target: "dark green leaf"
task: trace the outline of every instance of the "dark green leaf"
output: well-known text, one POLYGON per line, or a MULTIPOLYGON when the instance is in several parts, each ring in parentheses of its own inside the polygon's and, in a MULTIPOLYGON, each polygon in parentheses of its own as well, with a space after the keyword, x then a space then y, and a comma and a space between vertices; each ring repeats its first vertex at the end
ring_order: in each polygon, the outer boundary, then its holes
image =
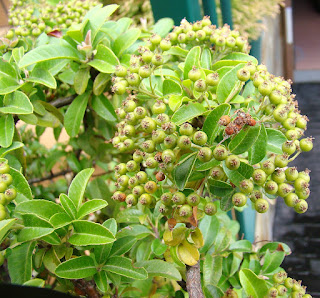
POLYGON ((245 127, 237 134, 234 137, 230 142, 228 146, 228 148, 232 153, 237 155, 246 152, 250 149, 257 139, 259 135, 261 127, 257 125, 255 126, 249 126, 245 127))
POLYGON ((88 82, 90 78, 90 68, 86 67, 88 68, 80 68, 76 73, 74 79, 74 88, 77 94, 79 95, 83 94, 86 90, 88 85, 88 82))
POLYGON ((234 206, 232 202, 232 197, 235 192, 235 190, 234 190, 225 196, 221 198, 220 202, 220 206, 221 210, 225 211, 226 212, 232 209, 234 206))
POLYGON ((240 280, 240 282, 245 291, 247 295, 250 295, 255 298, 265 297, 266 296, 268 292, 268 288, 265 280, 258 278, 255 273, 248 269, 242 269, 239 274, 240 280))
POLYGON ((148 277, 159 276, 160 276, 174 280, 180 281, 182 278, 180 273, 173 264, 167 262, 162 260, 145 260, 147 261, 142 261, 138 263, 136 263, 136 266, 145 268, 148 274, 148 277))
POLYGON ((216 196, 221 197, 227 196, 233 192, 233 187, 228 183, 222 181, 210 179, 209 178, 210 192, 216 196))
POLYGON ((184 105, 177 110, 173 115, 172 117, 172 121, 176 123, 178 125, 180 125, 187 121, 188 121, 198 116, 203 114, 206 110, 200 103, 190 103, 186 105, 184 105))
POLYGON ((114 242, 111 250, 109 256, 118 256, 124 254, 129 251, 132 247, 137 241, 136 237, 128 236, 119 239, 114 242))
POLYGON ((173 175, 175 183, 179 190, 183 190, 191 174, 195 161, 197 156, 195 154, 191 154, 186 158, 179 162, 174 169, 174 171, 173 175))
POLYGON ((200 162, 201 161, 197 160, 195 166, 197 171, 206 171, 211 169, 216 166, 220 164, 221 162, 213 158, 208 162, 204 162, 206 163, 200 162))
POLYGON ((102 271, 97 272, 94 276, 94 280, 96 285, 99 290, 103 293, 107 292, 107 291, 109 287, 107 277, 107 272, 106 272, 102 270, 102 271))
POLYGON ((35 67, 33 71, 31 73, 30 77, 28 77, 26 81, 44 85, 45 86, 52 89, 56 89, 57 85, 56 81, 52 74, 46 69, 42 68, 37 68, 35 67))
POLYGON ((13 225, 17 219, 15 218, 11 219, 7 219, 0 221, 0 243, 1 245, 2 241, 7 234, 10 230, 13 225))
POLYGON ((117 239, 122 237, 129 236, 133 236, 137 238, 137 239, 141 239, 146 237, 153 233, 145 226, 138 224, 140 225, 134 225, 128 226, 118 231, 117 235, 117 239))
POLYGON ((66 195, 61 193, 59 199, 61 204, 68 215, 73 219, 77 218, 76 217, 77 211, 75 206, 71 199, 66 195))
POLYGON ((3 115, 1 116, 0 117, 0 146, 3 147, 7 148, 8 147, 12 144, 12 140, 14 135, 14 128, 15 128, 13 116, 11 115, 3 115))
POLYGON ((203 126, 203 131, 207 134, 208 138, 208 143, 212 145, 214 143, 215 139, 219 133, 221 128, 221 126, 219 123, 219 119, 224 115, 228 115, 230 111, 231 107, 229 104, 221 104, 212 111, 210 113, 206 118, 206 119, 203 126))
POLYGON ((204 287, 204 293, 206 298, 218 298, 223 297, 224 293, 219 287, 209 284, 204 287))
POLYGON ((159 239, 157 238, 153 240, 151 245, 151 249, 153 253, 157 256, 162 256, 165 252, 167 249, 168 248, 166 244, 162 243, 163 242, 159 239))
POLYGON ((90 94, 89 90, 87 92, 83 94, 76 97, 68 108, 68 109, 65 115, 64 122, 65 128, 69 136, 74 137, 79 133, 81 123, 83 119, 90 95, 90 94))
POLYGON ((57 266, 55 270, 55 274, 59 277, 69 279, 79 279, 83 278, 92 277, 97 271, 95 267, 94 260, 89 256, 81 256, 79 257, 70 259, 62 263, 58 266, 57 266))
POLYGON ((276 129, 268 128, 266 128, 267 136, 268 136, 267 147, 267 151, 269 151, 278 154, 282 154, 282 145, 287 139, 284 134, 280 131, 276 129))
POLYGON ((100 96, 93 96, 92 101, 92 107, 96 112, 99 116, 108 121, 113 122, 117 120, 117 116, 116 115, 113 107, 108 98, 107 98, 102 94, 98 95, 100 96))
POLYGON ((239 186, 239 183, 245 179, 249 179, 252 175, 254 169, 253 168, 253 167, 241 161, 240 166, 237 170, 230 170, 226 167, 225 163, 223 163, 223 167, 224 171, 231 182, 237 186, 239 186))
POLYGON ((262 125, 261 123, 261 128, 258 136, 255 142, 249 150, 248 155, 248 159, 249 163, 253 165, 258 163, 266 156, 267 148, 267 133, 263 123, 262 125))
POLYGON ((36 242, 28 242, 19 245, 11 249, 10 248, 10 253, 8 259, 8 267, 10 278, 12 283, 17 284, 22 284, 27 281, 31 279, 32 275, 32 257, 33 251, 35 247, 36 242))
POLYGON ((94 80, 93 87, 93 91, 94 95, 98 96, 102 94, 104 91, 111 78, 110 74, 103 73, 99 73, 94 80))

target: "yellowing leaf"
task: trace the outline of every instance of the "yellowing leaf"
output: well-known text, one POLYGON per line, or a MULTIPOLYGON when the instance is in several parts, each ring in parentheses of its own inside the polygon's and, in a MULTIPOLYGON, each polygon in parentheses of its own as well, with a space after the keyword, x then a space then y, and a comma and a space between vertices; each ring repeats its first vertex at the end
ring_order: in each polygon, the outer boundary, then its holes
POLYGON ((200 257, 200 255, 198 249, 187 241, 185 240, 184 239, 183 243, 178 246, 178 255, 181 261, 187 265, 192 266, 196 265, 200 257))

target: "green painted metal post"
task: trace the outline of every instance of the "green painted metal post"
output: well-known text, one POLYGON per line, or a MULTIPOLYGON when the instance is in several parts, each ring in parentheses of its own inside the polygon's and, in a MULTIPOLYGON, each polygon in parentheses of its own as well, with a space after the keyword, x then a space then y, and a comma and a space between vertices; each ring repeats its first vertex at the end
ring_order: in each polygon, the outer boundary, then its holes
POLYGON ((231 0, 220 0, 221 9, 222 17, 223 24, 228 24, 232 30, 233 28, 232 11, 232 9, 231 0))
POLYGON ((150 0, 155 21, 165 17, 171 17, 174 21, 175 25, 180 25, 181 19, 186 18, 190 22, 194 22, 202 19, 199 2, 198 0, 173 0, 175 1, 169 0, 150 0))
POLYGON ((218 26, 218 18, 216 9, 216 5, 215 0, 202 0, 203 8, 205 16, 206 15, 210 16, 211 21, 214 25, 218 26))

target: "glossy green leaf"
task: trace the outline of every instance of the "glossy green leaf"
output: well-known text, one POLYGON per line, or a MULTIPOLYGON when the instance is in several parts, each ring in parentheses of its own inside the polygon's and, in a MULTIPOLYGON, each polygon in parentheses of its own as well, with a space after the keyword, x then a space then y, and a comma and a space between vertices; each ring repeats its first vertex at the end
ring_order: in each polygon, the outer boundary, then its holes
POLYGON ((15 212, 17 212, 23 214, 32 214, 44 219, 47 221, 49 221, 51 217, 57 213, 63 213, 64 209, 59 205, 51 201, 39 199, 35 200, 31 200, 22 202, 16 206, 15 212))
POLYGON ((161 260, 145 260, 147 261, 143 261, 136 263, 136 266, 145 268, 148 274, 148 277, 159 276, 160 276, 174 280, 180 281, 182 278, 180 273, 174 265, 165 261, 161 260))
POLYGON ((206 254, 205 259, 203 265, 203 278, 204 284, 208 285, 209 284, 216 286, 218 283, 222 274, 222 257, 220 256, 213 256, 209 254, 206 254))
POLYGON ((117 117, 115 113, 114 108, 108 98, 107 98, 102 94, 98 96, 93 96, 92 101, 92 107, 99 116, 108 121, 113 122, 117 120, 117 117))
POLYGON ((157 238, 153 240, 151 245, 151 249, 152 251, 156 256, 160 256, 164 254, 164 253, 167 249, 168 248, 166 244, 165 244, 159 239, 157 238))
POLYGON ((52 245, 59 245, 61 244, 61 240, 59 236, 56 232, 53 232, 48 235, 44 236, 39 239, 42 241, 44 241, 52 245))
POLYGON ((23 92, 19 91, 15 91, 15 92, 8 94, 4 97, 3 103, 3 107, 0 107, 0 112, 7 114, 31 114, 33 111, 33 107, 29 99, 23 92))
POLYGON ((15 68, 14 69, 13 65, 6 61, 2 59, 0 59, 0 79, 1 81, 7 79, 11 79, 16 80, 18 79, 18 75, 15 68))
POLYGON ((176 165, 174 169, 173 175, 175 183, 179 190, 183 190, 190 176, 194 166, 195 161, 197 156, 194 154, 192 154, 185 158, 176 165))
POLYGON ((123 33, 118 37, 116 39, 113 46, 113 50, 116 56, 120 57, 130 46, 134 44, 139 37, 141 32, 140 30, 136 28, 132 28, 123 33))
POLYGON ((283 261, 285 256, 285 252, 283 251, 277 251, 271 252, 268 250, 267 250, 264 257, 264 261, 263 265, 261 269, 264 274, 267 274, 272 272, 278 268, 279 268, 283 261))
POLYGON ((164 39, 171 30, 174 25, 174 21, 170 18, 161 18, 161 19, 157 21, 154 25, 152 29, 152 33, 153 32, 159 35, 164 39))
POLYGON ((243 253, 241 252, 233 252, 232 255, 232 262, 230 268, 229 276, 232 276, 238 272, 239 270, 240 265, 243 259, 243 253))
POLYGON ((94 171, 94 169, 93 168, 83 169, 80 173, 79 172, 76 176, 72 181, 69 188, 68 193, 68 197, 70 198, 77 210, 79 210, 80 206, 82 202, 85 190, 89 180, 94 171))
POLYGON ((245 291, 247 295, 251 295, 253 298, 257 298, 264 297, 266 296, 268 292, 268 288, 265 280, 258 278, 256 274, 250 270, 248 269, 243 269, 239 271, 240 282, 245 291))
POLYGON ((163 82, 163 94, 164 96, 168 95, 173 94, 181 95, 182 91, 181 87, 176 81, 169 79, 165 79, 163 82))
POLYGON ((188 53, 188 51, 178 46, 173 46, 167 51, 166 52, 166 53, 171 55, 183 57, 187 57, 188 53))
POLYGON ((257 59, 253 56, 244 53, 238 52, 234 52, 227 55, 220 59, 223 60, 231 60, 246 61, 250 61, 257 65, 258 63, 257 59))
POLYGON ((56 89, 57 85, 56 81, 52 74, 46 69, 42 68, 37 68, 35 67, 26 81, 44 85, 45 86, 52 89, 56 89))
POLYGON ((220 103, 228 102, 229 101, 235 96, 239 93, 240 89, 239 88, 241 83, 240 82, 237 76, 237 71, 242 68, 246 64, 242 63, 234 67, 230 70, 221 78, 217 87, 217 92, 216 90, 217 97, 217 101, 220 103))
POLYGON ((94 95, 98 96, 102 94, 104 91, 111 78, 111 75, 106 73, 99 73, 94 80, 93 87, 93 91, 94 95))
POLYGON ((72 219, 67 213, 63 212, 64 213, 57 213, 51 217, 49 222, 52 224, 55 229, 57 229, 65 226, 70 224, 72 220, 72 219))
POLYGON ((229 104, 221 104, 209 113, 209 115, 207 116, 203 126, 203 131, 207 134, 208 138, 208 143, 212 145, 214 142, 221 129, 221 125, 219 123, 219 119, 224 115, 228 115, 230 111, 231 107, 229 104))
POLYGON ((189 52, 185 60, 184 69, 184 79, 188 79, 188 74, 190 70, 191 70, 193 66, 199 67, 200 65, 200 56, 201 50, 200 46, 194 46, 189 52))
POLYGON ((231 182, 237 186, 239 186, 239 183, 245 179, 247 179, 251 178, 254 169, 253 168, 253 167, 241 161, 240 166, 237 170, 230 170, 226 167, 225 163, 223 163, 223 167, 224 171, 231 182))
POLYGON ((268 139, 267 144, 267 151, 272 152, 278 154, 282 154, 282 145, 287 139, 284 134, 280 131, 276 129, 268 128, 266 128, 267 135, 268 139))
POLYGON ((252 243, 248 240, 239 240, 237 241, 236 241, 230 245, 229 250, 240 252, 251 252, 252 250, 252 243))
POLYGON ((15 198, 15 202, 19 203, 18 204, 24 201, 32 200, 33 198, 31 190, 29 185, 26 179, 22 174, 21 172, 13 168, 11 168, 10 171, 10 175, 11 175, 13 179, 13 183, 12 184, 15 188, 17 191, 17 197, 15 198))
POLYGON ((117 223, 115 219, 114 218, 110 218, 106 220, 102 225, 108 229, 114 236, 117 234, 117 223))
POLYGON ((248 159, 249 163, 253 165, 258 163, 262 160, 263 160, 266 155, 267 151, 267 139, 268 139, 266 130, 264 124, 261 124, 261 128, 258 137, 257 137, 255 142, 249 150, 248 153, 248 159))
POLYGON ((218 287, 210 284, 207 284, 204 288, 203 290, 206 298, 219 298, 223 297, 224 293, 225 292, 218 287))
POLYGON ((10 249, 10 253, 8 257, 8 267, 10 278, 12 283, 17 284, 22 284, 32 278, 32 256, 34 248, 35 248, 36 242, 30 241, 32 242, 26 242, 14 247, 14 248, 10 249))
POLYGON ((35 278, 33 279, 32 279, 23 283, 24 286, 30 286, 43 288, 45 285, 45 280, 39 278, 35 278))
POLYGON ((237 65, 241 63, 242 63, 243 65, 244 61, 238 60, 220 60, 216 62, 212 65, 212 70, 217 70, 223 67, 224 67, 228 66, 227 67, 231 66, 232 67, 237 65))
POLYGON ((212 64, 212 53, 210 49, 211 48, 206 47, 204 48, 203 49, 201 55, 201 59, 200 63, 201 67, 206 69, 210 69, 212 64))
POLYGON ((141 215, 142 217, 144 213, 140 210, 127 208, 127 209, 122 210, 116 215, 116 219, 118 223, 140 223, 139 218, 141 215))
POLYGON ((14 224, 17 219, 15 218, 11 219, 7 219, 0 221, 0 243, 1 245, 2 241, 7 234, 10 230, 11 228, 14 224))
POLYGON ((93 245, 98 245, 110 243, 115 241, 113 234, 106 228, 103 225, 96 223, 83 220, 77 220, 72 222, 74 228, 74 232, 70 238, 69 237, 69 242, 74 245, 80 246, 93 245))
POLYGON ((61 263, 53 246, 52 248, 48 250, 45 254, 43 258, 43 263, 46 269, 47 268, 51 273, 55 273, 55 270, 57 266, 61 263))
POLYGON ((15 128, 13 116, 9 114, 10 115, 4 115, 0 116, 0 146, 3 147, 7 148, 8 147, 11 145, 14 134, 14 128, 15 128))
POLYGON ((76 73, 74 79, 74 88, 77 94, 80 95, 84 93, 86 91, 90 77, 90 68, 86 67, 87 68, 80 68, 76 73))
POLYGON ((97 48, 97 52, 95 55, 93 60, 88 63, 91 66, 103 73, 112 73, 115 71, 115 67, 120 64, 118 58, 114 52, 109 48, 102 44, 100 44, 97 48))
POLYGON ((215 216, 211 216, 205 215, 200 222, 199 227, 202 233, 204 241, 204 246, 199 251, 205 253, 212 245, 213 244, 219 229, 220 223, 217 217, 215 216))
POLYGON ((65 211, 72 219, 76 219, 76 217, 77 211, 75 206, 73 202, 68 196, 64 194, 60 194, 60 195, 59 199, 61 204, 65 211))
POLYGON ((183 100, 183 96, 179 95, 170 95, 169 98, 169 103, 168 103, 171 110, 174 112, 178 110, 182 104, 183 100))
POLYGON ((107 206, 109 204, 105 201, 100 199, 94 199, 92 200, 86 201, 80 208, 77 213, 77 219, 80 219, 87 215, 91 213, 93 213, 107 206))
POLYGON ((3 158, 4 157, 11 152, 13 152, 13 151, 21 148, 25 145, 24 144, 20 142, 14 141, 9 147, 5 148, 0 148, 0 158, 3 158))
POLYGON ((107 292, 107 291, 109 287, 108 285, 107 272, 102 270, 103 271, 98 271, 94 276, 94 280, 96 285, 99 290, 103 293, 107 292))
POLYGON ((270 252, 279 251, 283 251, 287 254, 285 255, 289 255, 291 254, 291 250, 287 244, 280 242, 271 242, 262 246, 259 250, 259 254, 261 255, 265 254, 269 249, 270 252))
POLYGON ((181 106, 173 115, 172 117, 172 121, 176 123, 178 125, 180 125, 198 116, 203 114, 206 110, 200 103, 189 103, 189 104, 181 106))
POLYGON ((120 238, 128 236, 133 236, 137 238, 137 239, 141 239, 146 237, 153 233, 145 226, 138 224, 139 225, 135 225, 127 226, 118 231, 117 235, 117 239, 120 238))
POLYGON ((221 210, 226 212, 232 209, 234 206, 232 202, 232 197, 235 192, 235 190, 233 190, 233 191, 221 198, 220 202, 220 206, 221 210))
POLYGON ((72 46, 64 41, 64 42, 52 44, 43 45, 36 48, 25 54, 22 58, 19 63, 19 68, 24 68, 30 65, 41 62, 50 60, 59 59, 70 59, 75 61, 79 61, 84 58, 77 49, 72 46))
POLYGON ((211 169, 215 166, 219 165, 222 162, 217 160, 213 158, 208 162, 206 162, 204 163, 199 160, 196 161, 195 166, 197 171, 206 171, 211 169))
POLYGON ((94 261, 90 256, 81 256, 79 257, 70 259, 60 264, 55 270, 55 274, 59 277, 69 279, 79 279, 83 278, 92 277, 97 271, 95 266, 94 261))
POLYGON ((227 196, 231 194, 233 192, 233 188, 229 183, 222 181, 210 179, 209 178, 210 192, 216 196, 221 197, 227 196))
POLYGON ((109 256, 118 256, 124 254, 129 251, 132 247, 137 241, 136 237, 128 236, 127 237, 123 237, 119 239, 114 242, 111 250, 109 256))
POLYGON ((89 90, 87 92, 83 94, 76 97, 68 108, 68 109, 65 115, 64 122, 65 128, 67 132, 70 137, 75 137, 79 132, 81 123, 83 119, 90 95, 90 94, 89 90))
POLYGON ((143 268, 136 268, 135 264, 134 263, 133 265, 131 260, 127 258, 118 256, 114 256, 114 257, 109 258, 106 263, 102 268, 103 270, 127 277, 140 280, 147 279, 148 275, 147 271, 143 268))
POLYGON ((224 226, 221 228, 220 228, 216 236, 214 243, 214 252, 220 252, 228 248, 229 245, 231 241, 232 235, 231 236, 231 231, 224 226))
POLYGON ((94 247, 94 251, 95 259, 98 264, 104 264, 108 258, 108 257, 113 246, 113 243, 107 243, 109 244, 99 245, 98 245, 94 247))
POLYGON ((256 141, 260 133, 260 131, 261 127, 257 125, 255 126, 247 126, 242 129, 239 133, 235 135, 228 145, 228 149, 229 149, 231 153, 238 155, 248 151, 253 145, 256 141))

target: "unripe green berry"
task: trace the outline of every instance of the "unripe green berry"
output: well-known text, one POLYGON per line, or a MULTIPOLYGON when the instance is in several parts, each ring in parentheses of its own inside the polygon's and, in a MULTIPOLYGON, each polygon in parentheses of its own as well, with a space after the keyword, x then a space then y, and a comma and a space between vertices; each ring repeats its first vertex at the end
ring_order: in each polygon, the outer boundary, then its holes
POLYGON ((269 204, 268 201, 262 198, 263 199, 260 199, 256 200, 255 205, 254 203, 255 210, 259 213, 263 213, 267 212, 269 208, 269 204))
POLYGON ((163 194, 162 195, 160 199, 161 199, 161 200, 164 205, 168 206, 172 205, 172 194, 173 193, 167 192, 163 194))
POLYGON ((247 194, 251 193, 253 190, 254 185, 253 185, 252 181, 248 179, 246 179, 242 180, 239 184, 239 188, 242 193, 247 194))
POLYGON ((228 169, 233 170, 237 170, 240 166, 240 160, 238 156, 236 155, 230 155, 226 158, 225 163, 228 169))
POLYGON ((192 136, 193 132, 193 128, 192 125, 186 122, 187 123, 182 124, 179 129, 179 132, 181 135, 192 136))
POLYGON ((195 193, 190 193, 192 194, 188 195, 187 199, 187 203, 191 206, 197 206, 199 203, 201 198, 200 197, 198 194, 194 192, 195 193))
POLYGON ((0 221, 4 220, 5 219, 7 215, 6 211, 1 209, 0 212, 0 221))
POLYGON ((170 121, 169 122, 162 124, 161 127, 164 131, 165 133, 169 135, 173 134, 176 130, 176 126, 174 122, 170 121))
POLYGON ((0 174, 0 182, 3 182, 7 184, 8 185, 12 184, 13 180, 12 176, 9 174, 0 174))
POLYGON ((309 183, 305 180, 302 178, 297 178, 294 182, 294 187, 296 191, 300 191, 305 189, 309 187, 309 183))
POLYGON ((148 157, 145 162, 146 167, 152 169, 157 167, 158 166, 158 162, 152 157, 148 157))
POLYGON ((308 188, 306 188, 300 191, 296 191, 296 193, 299 198, 299 199, 306 200, 310 195, 310 189, 308 188))
POLYGON ((115 75, 118 77, 125 77, 127 74, 127 68, 121 65, 117 65, 115 68, 115 75))
POLYGON ((167 149, 172 149, 176 147, 177 143, 177 137, 174 135, 169 135, 165 137, 164 142, 164 147, 167 149))
POLYGON ((225 160, 228 156, 228 152, 226 148, 222 145, 219 145, 215 147, 213 151, 213 156, 215 159, 220 161, 225 160))
POLYGON ((205 145, 207 141, 207 134, 205 132, 201 131, 198 131, 194 133, 193 137, 193 141, 196 145, 200 145, 201 146, 205 145))
POLYGON ((190 205, 186 204, 185 204, 181 206, 179 210, 179 216, 186 218, 190 218, 188 217, 192 216, 192 207, 190 205))
POLYGON ((158 188, 156 183, 153 181, 149 181, 145 184, 144 188, 147 193, 152 194, 156 192, 158 188))
POLYGON ((313 145, 312 138, 304 138, 306 139, 301 139, 300 142, 300 149, 305 152, 308 152, 312 150, 313 149, 313 145))
POLYGON ((211 160, 212 156, 212 150, 208 147, 205 147, 201 148, 198 152, 198 159, 202 162, 207 162, 211 160))
POLYGON ((158 66, 162 65, 164 61, 163 56, 159 54, 155 54, 152 58, 152 64, 156 66, 158 66))
POLYGON ((143 118, 140 124, 141 127, 144 132, 150 133, 154 130, 156 129, 156 123, 153 119, 149 117, 145 117, 144 120, 143 118))
POLYGON ((3 206, 7 203, 5 198, 4 193, 0 193, 0 205, 4 205, 3 206))
POLYGON ((196 81, 200 79, 201 77, 201 73, 199 69, 197 69, 194 65, 190 71, 189 70, 188 77, 189 79, 195 82, 196 81))
POLYGON ((2 161, 4 162, 0 162, 0 174, 5 174, 9 173, 10 169, 10 167, 7 162, 8 161, 2 161))
MULTIPOLYGON (((142 185, 137 185, 135 186, 134 186, 132 190, 132 194, 136 196, 136 197, 140 197, 144 192, 144 187, 140 186, 142 185)), ((135 177, 137 181, 139 180, 135 177)))
POLYGON ((194 89, 198 92, 204 92, 207 88, 207 86, 205 80, 201 79, 197 80, 194 84, 194 89))
POLYGON ((214 72, 212 73, 211 73, 206 76, 206 80, 205 80, 207 85, 210 86, 217 86, 220 80, 219 75, 218 73, 214 72))
POLYGON ((298 178, 298 174, 299 174, 296 167, 289 167, 285 170, 286 180, 289 181, 294 181, 298 178))
POLYGON ((163 142, 166 136, 165 132, 162 130, 154 130, 152 133, 152 141, 153 139, 154 143, 159 144, 163 142))
POLYGON ((134 206, 136 205, 138 201, 135 195, 131 194, 130 194, 126 197, 126 201, 125 199, 127 206, 128 204, 128 207, 134 206))
POLYGON ((263 185, 265 182, 267 178, 267 176, 265 172, 261 169, 255 169, 252 175, 253 180, 256 184, 261 185, 263 185))
POLYGON ((280 183, 284 182, 286 177, 285 178, 285 174, 284 170, 280 169, 276 169, 278 170, 275 170, 271 176, 271 179, 275 181, 275 182, 279 184, 280 183))
POLYGON ((283 152, 289 154, 287 155, 292 155, 296 150, 296 146, 294 142, 292 141, 288 141, 284 142, 282 146, 282 150, 283 152))
POLYGON ((271 160, 267 160, 265 161, 260 164, 261 168, 267 175, 271 175, 274 171, 275 170, 275 166, 273 162, 271 160))
POLYGON ((139 171, 135 176, 137 179, 138 183, 144 183, 146 182, 148 177, 146 172, 142 171, 139 171))
POLYGON ((281 155, 276 155, 274 162, 275 166, 281 168, 283 168, 287 166, 288 164, 288 156, 285 154, 281 155))
POLYGON ((144 78, 148 78, 151 74, 151 69, 149 65, 147 64, 145 65, 144 65, 140 67, 138 72, 140 76, 140 77, 144 78))
POLYGON ((178 138, 177 145, 180 149, 185 150, 190 149, 191 147, 191 143, 192 145, 190 138, 188 136, 184 135, 183 135, 178 138))
POLYGON ((141 195, 138 200, 141 205, 146 206, 150 206, 153 202, 153 197, 149 194, 145 193, 141 195))
POLYGON ((309 183, 310 181, 310 177, 309 172, 311 172, 307 169, 304 171, 299 172, 298 177, 298 178, 302 178, 303 179, 307 182, 309 183))
POLYGON ((146 140, 148 141, 145 141, 141 144, 141 148, 144 152, 149 153, 153 153, 155 150, 155 143, 151 140, 146 140))
POLYGON ((115 166, 115 172, 120 175, 122 175, 126 174, 127 170, 126 165, 125 163, 121 163, 115 166))
POLYGON ((222 167, 220 166, 216 166, 212 168, 210 172, 210 177, 211 177, 216 180, 222 180, 225 176, 225 172, 224 172, 222 167))
POLYGON ((290 184, 286 183, 280 183, 278 186, 278 190, 277 194, 282 197, 284 198, 285 197, 289 194, 294 191, 294 189, 290 184))
POLYGON ((247 199, 246 195, 244 193, 238 192, 239 193, 235 193, 232 197, 232 201, 233 205, 239 207, 244 207, 242 206, 246 205, 247 199))
POLYGON ((288 195, 284 197, 284 201, 287 206, 289 207, 293 207, 300 201, 298 197, 295 193, 289 193, 288 195))
POLYGON ((269 182, 268 180, 264 186, 265 191, 269 194, 274 195, 277 193, 278 189, 278 185, 275 181, 271 180, 269 180, 269 182))
POLYGON ((296 212, 302 214, 300 213, 305 213, 307 211, 308 207, 308 203, 304 200, 300 200, 294 207, 294 209, 296 212))
POLYGON ((239 80, 245 82, 249 80, 250 78, 250 73, 246 68, 242 68, 237 71, 237 76, 239 80))
POLYGON ((154 105, 153 105, 151 109, 153 114, 161 114, 165 112, 166 110, 166 104, 164 102, 160 101, 156 101, 154 105))
POLYGON ((212 202, 207 202, 204 207, 204 210, 205 214, 211 216, 216 214, 217 210, 217 209, 216 205, 212 202))
POLYGON ((177 205, 181 205, 185 204, 186 200, 186 196, 181 192, 177 192, 173 194, 172 198, 172 202, 177 205))
POLYGON ((7 188, 7 184, 3 182, 0 182, 0 193, 3 193, 7 188))
POLYGON ((172 163, 176 160, 176 156, 174 152, 170 149, 167 149, 162 152, 162 159, 164 163, 169 164, 167 163, 172 163))

